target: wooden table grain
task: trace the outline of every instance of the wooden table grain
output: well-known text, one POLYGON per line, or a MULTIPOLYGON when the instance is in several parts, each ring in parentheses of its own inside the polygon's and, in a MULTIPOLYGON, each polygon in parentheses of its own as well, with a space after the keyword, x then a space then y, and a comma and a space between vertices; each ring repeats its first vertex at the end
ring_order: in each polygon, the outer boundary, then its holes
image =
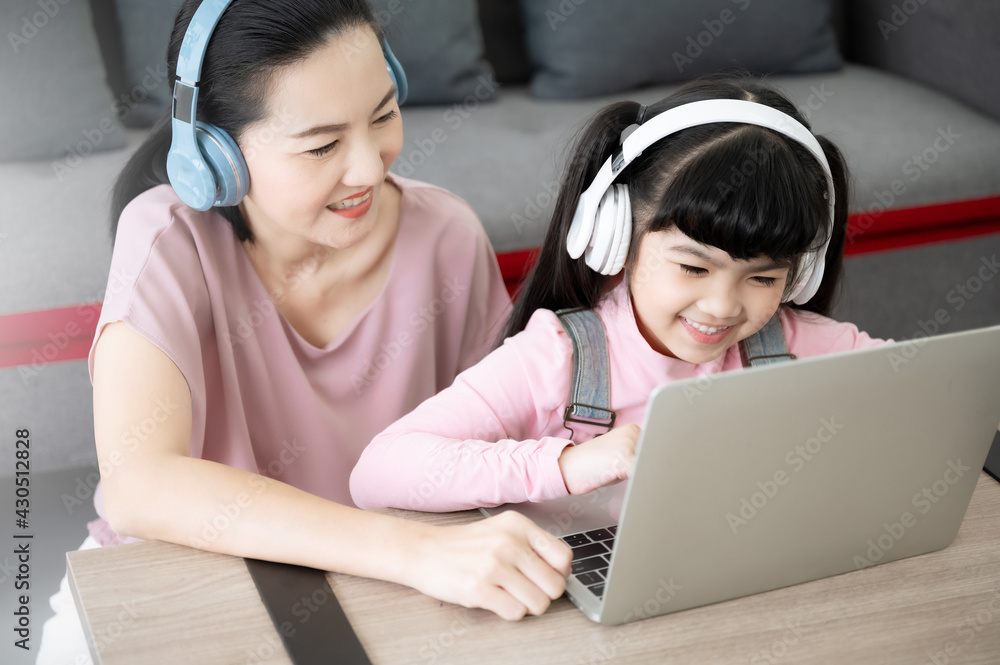
MULTIPOLYGON (((955 542, 945 550, 791 587, 614 627, 594 624, 562 597, 544 615, 508 623, 486 611, 461 608, 391 583, 331 573, 326 577, 374 665, 403 663, 444 664, 536 663, 578 665, 603 662, 702 664, 895 663, 941 665, 986 665, 1000 662, 1000 483, 983 473, 955 542)), ((68 553, 71 586, 101 665, 179 663, 286 664, 291 662, 241 560, 159 541, 68 553)), ((400 516, 442 524, 456 524, 481 519, 476 512, 436 515, 386 510, 400 516)), ((309 621, 309 605, 325 599, 304 599, 296 620, 309 621)))

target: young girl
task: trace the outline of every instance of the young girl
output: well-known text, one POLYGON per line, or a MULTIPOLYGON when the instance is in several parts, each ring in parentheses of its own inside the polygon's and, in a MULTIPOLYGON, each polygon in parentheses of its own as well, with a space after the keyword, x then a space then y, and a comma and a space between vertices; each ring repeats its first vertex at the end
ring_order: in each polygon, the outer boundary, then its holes
POLYGON ((706 376, 742 367, 740 342, 761 330, 775 315, 791 355, 804 357, 879 344, 853 326, 827 319, 841 269, 847 212, 847 176, 842 155, 827 139, 813 136, 796 108, 781 95, 754 81, 712 78, 691 83, 649 108, 625 101, 602 109, 583 131, 561 189, 546 240, 505 332, 510 337, 479 364, 459 375, 454 384, 378 435, 364 452, 350 479, 354 502, 365 509, 386 506, 444 511, 581 494, 627 478, 648 397, 654 388, 667 381, 706 376), (604 326, 610 370, 610 409, 616 414, 613 430, 607 413, 585 425, 567 418, 574 373, 574 345, 555 311, 568 308, 593 308, 604 326))
MULTIPOLYGON (((153 538, 219 552, 391 580, 462 605, 487 608, 509 619, 543 611, 563 591, 570 551, 526 520, 508 519, 452 528, 434 527, 357 510, 348 491, 349 473, 369 439, 485 356, 511 305, 488 239, 469 205, 441 189, 389 174, 404 141, 397 98, 405 80, 382 41, 373 11, 365 0, 187 0, 177 18, 166 58, 176 97, 172 114, 162 120, 129 163, 115 187, 112 217, 116 235, 110 280, 89 361, 94 390, 95 435, 102 480, 95 501, 101 519, 91 524, 85 548, 153 538), (202 151, 224 150, 213 182, 195 148, 195 122, 202 151)), ((46 628, 39 662, 73 662, 87 651, 66 582, 52 602, 58 614, 46 628)))

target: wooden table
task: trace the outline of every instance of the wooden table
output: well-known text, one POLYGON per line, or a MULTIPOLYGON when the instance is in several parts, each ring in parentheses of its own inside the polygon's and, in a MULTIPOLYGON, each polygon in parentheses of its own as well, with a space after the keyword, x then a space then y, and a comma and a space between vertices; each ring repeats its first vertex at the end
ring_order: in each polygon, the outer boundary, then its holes
MULTIPOLYGON (((373 663, 469 664, 509 663, 584 664, 617 661, 632 663, 739 663, 762 664, 824 663, 991 664, 1000 662, 1000 483, 983 473, 955 542, 945 550, 791 587, 616 627, 606 627, 590 622, 563 597, 554 603, 545 615, 508 623, 489 613, 445 604, 403 586, 332 573, 327 578, 373 663)), ((156 541, 68 553, 69 579, 87 629, 95 639, 101 665, 176 663, 290 663, 242 560, 156 541)), ((457 524, 480 519, 476 512, 435 515, 390 510, 401 516, 442 524, 457 524)), ((299 616, 308 619, 308 602, 299 616)))

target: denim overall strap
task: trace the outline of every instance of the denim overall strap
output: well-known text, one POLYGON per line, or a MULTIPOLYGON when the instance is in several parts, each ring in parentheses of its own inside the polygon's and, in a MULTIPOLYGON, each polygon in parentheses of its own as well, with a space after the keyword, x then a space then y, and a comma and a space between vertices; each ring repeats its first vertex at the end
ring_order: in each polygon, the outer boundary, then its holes
POLYGON ((602 426, 610 430, 614 425, 616 414, 610 408, 610 368, 605 329, 599 315, 590 308, 563 309, 556 312, 573 345, 574 362, 570 401, 564 412, 564 426, 571 431, 571 439, 575 434, 569 424, 574 422, 602 426))
POLYGON ((765 326, 759 331, 743 340, 739 344, 741 362, 744 367, 753 367, 782 362, 796 359, 794 355, 789 353, 778 313, 775 313, 765 326))

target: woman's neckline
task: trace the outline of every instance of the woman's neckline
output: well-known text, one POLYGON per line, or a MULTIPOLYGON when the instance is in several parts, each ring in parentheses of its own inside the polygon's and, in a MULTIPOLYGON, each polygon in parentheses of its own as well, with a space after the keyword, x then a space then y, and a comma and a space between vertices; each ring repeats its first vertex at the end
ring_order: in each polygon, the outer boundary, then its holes
POLYGON ((322 347, 317 346, 305 338, 283 313, 267 288, 243 247, 239 247, 245 269, 251 272, 255 288, 270 300, 282 325, 288 329, 299 345, 311 353, 320 355, 332 352, 344 342, 377 305, 381 301, 387 296, 387 292, 396 275, 400 243, 407 240, 401 236, 408 230, 409 225, 404 225, 404 209, 406 205, 407 194, 406 189, 392 173, 387 173, 386 181, 392 183, 399 191, 399 211, 396 235, 391 244, 388 273, 377 295, 350 322, 322 347))

